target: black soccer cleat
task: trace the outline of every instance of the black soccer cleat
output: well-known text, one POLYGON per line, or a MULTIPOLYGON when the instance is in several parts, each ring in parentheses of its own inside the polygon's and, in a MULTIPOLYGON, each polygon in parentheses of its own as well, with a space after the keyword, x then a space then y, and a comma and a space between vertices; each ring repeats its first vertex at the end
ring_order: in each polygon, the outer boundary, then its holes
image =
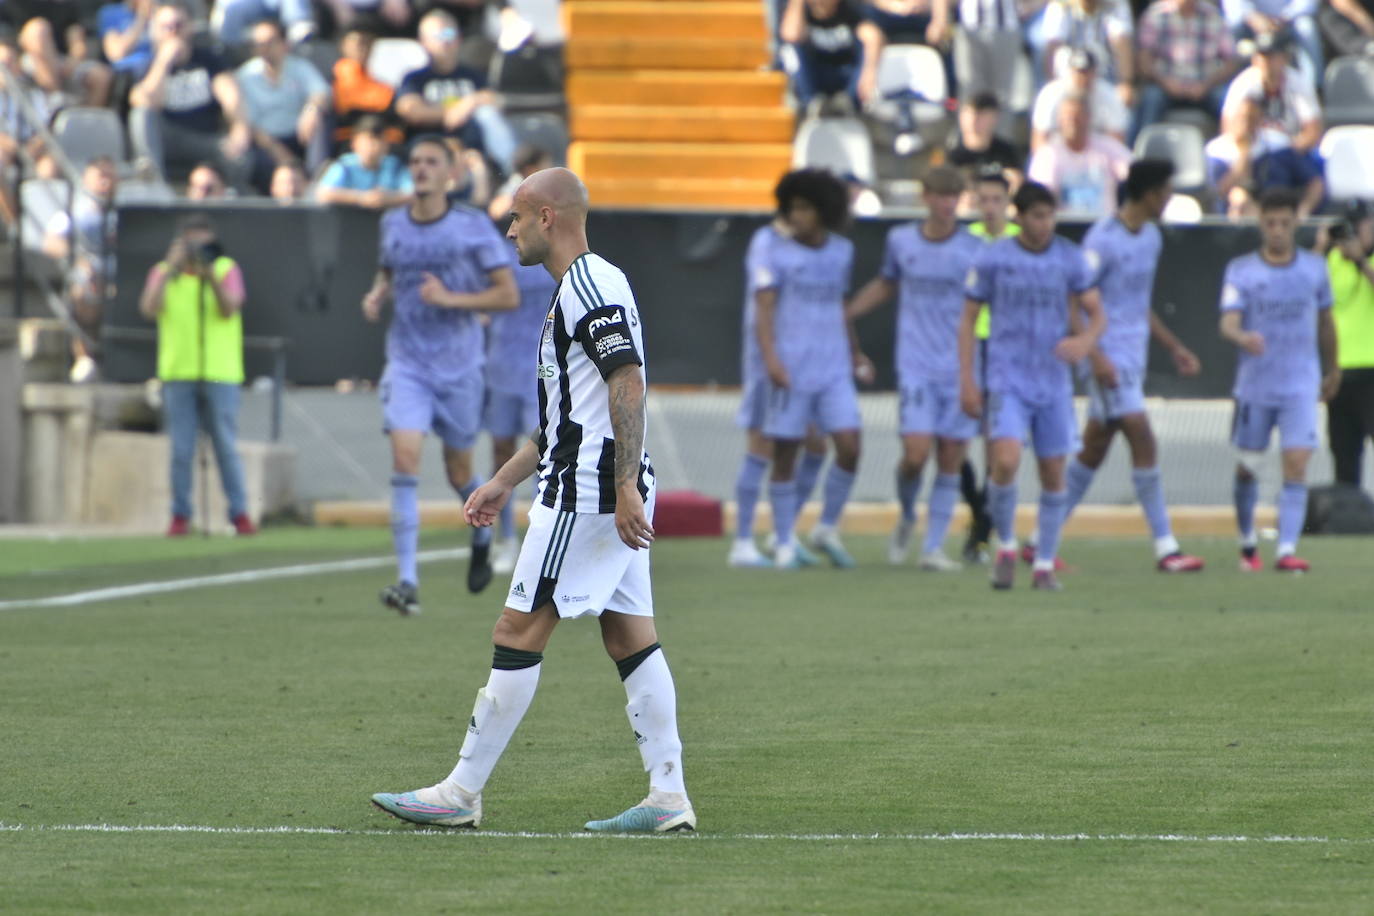
POLYGON ((417 587, 412 582, 403 581, 388 586, 382 590, 379 597, 384 606, 394 609, 403 616, 415 616, 421 613, 417 587))
POLYGON ((492 580, 494 572, 490 559, 490 543, 480 544, 472 544, 467 575, 467 587, 470 593, 476 594, 481 592, 489 585, 492 580))

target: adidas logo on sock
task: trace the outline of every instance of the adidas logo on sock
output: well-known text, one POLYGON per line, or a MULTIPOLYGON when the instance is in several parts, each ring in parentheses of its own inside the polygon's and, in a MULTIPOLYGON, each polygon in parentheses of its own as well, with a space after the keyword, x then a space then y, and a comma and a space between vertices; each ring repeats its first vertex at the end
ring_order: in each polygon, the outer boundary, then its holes
POLYGON ((516 584, 511 590, 512 595, 520 597, 526 597, 526 593, 522 582, 516 584))

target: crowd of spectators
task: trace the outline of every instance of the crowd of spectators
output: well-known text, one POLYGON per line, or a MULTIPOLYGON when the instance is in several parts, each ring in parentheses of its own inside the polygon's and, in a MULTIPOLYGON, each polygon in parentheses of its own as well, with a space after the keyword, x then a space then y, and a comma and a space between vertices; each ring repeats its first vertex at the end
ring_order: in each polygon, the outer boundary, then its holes
MULTIPOLYGON (((1066 212, 1092 217, 1111 210, 1129 153, 1162 121, 1187 125, 1194 155, 1205 161, 1206 184, 1190 189, 1204 213, 1240 218, 1251 217, 1260 192, 1279 184, 1302 194, 1304 216, 1331 206, 1320 148, 1325 129, 1322 104, 1324 63, 1339 56, 1374 57, 1374 3, 1369 0, 1218 0, 1074 0, 775 0, 779 7, 779 62, 789 75, 802 118, 867 115, 881 119, 880 106, 906 96, 947 106, 953 113, 946 161, 972 172, 992 161, 1002 166, 1014 187, 1025 173, 1054 187, 1066 212), (889 45, 924 45, 938 52, 946 75, 945 97, 932 98, 880 77, 880 63, 889 45), (1018 79, 1030 83, 1027 111, 1010 110, 1018 79)), ((896 154, 923 148, 903 141, 899 131, 896 154)))

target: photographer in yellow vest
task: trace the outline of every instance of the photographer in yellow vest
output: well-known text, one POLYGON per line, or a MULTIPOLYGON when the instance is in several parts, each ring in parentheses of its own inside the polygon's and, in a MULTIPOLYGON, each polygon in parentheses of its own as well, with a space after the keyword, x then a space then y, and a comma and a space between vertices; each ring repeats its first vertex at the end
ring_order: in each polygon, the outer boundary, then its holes
POLYGON ((1360 486, 1364 440, 1374 437, 1374 208, 1360 200, 1347 206, 1342 218, 1328 233, 1327 262, 1333 297, 1332 315, 1337 331, 1338 363, 1342 373, 1340 389, 1327 405, 1329 445, 1333 459, 1336 483, 1360 486))
POLYGON ((237 421, 244 372, 242 318, 245 290, 241 267, 223 252, 210 219, 196 214, 182 221, 164 259, 150 269, 140 301, 142 315, 158 322, 158 376, 161 381, 166 425, 171 442, 172 519, 167 536, 183 536, 190 532, 192 468, 198 433, 203 428, 213 444, 231 522, 240 536, 256 533, 247 513, 243 473, 236 449, 237 421))

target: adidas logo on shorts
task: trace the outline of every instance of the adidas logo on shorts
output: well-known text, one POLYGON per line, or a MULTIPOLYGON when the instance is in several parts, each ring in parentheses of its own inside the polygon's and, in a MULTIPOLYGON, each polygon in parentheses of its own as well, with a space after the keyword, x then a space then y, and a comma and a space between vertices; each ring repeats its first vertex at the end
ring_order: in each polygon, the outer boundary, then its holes
POLYGON ((526 597, 526 593, 522 583, 517 583, 511 590, 511 595, 523 598, 526 597))

